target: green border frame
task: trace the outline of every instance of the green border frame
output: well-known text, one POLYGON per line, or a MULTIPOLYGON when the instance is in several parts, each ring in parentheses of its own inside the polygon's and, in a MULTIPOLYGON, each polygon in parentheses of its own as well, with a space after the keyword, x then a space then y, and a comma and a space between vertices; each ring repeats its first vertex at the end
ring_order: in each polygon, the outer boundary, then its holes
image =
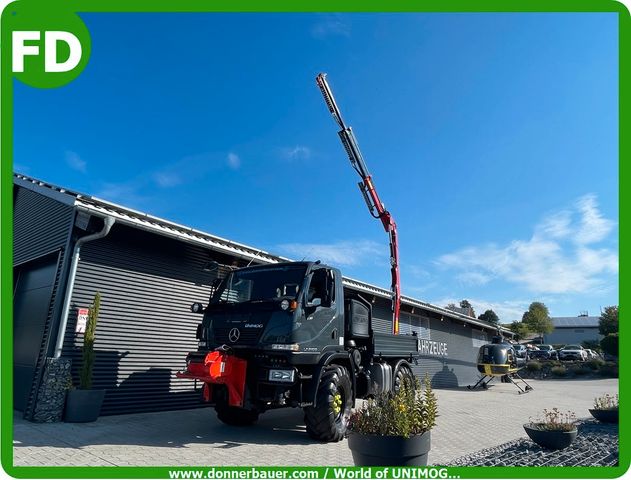
MULTIPOLYGON (((612 0, 476 0, 428 0, 421 2, 409 0, 347 0, 343 3, 332 0, 303 0, 298 2, 286 0, 217 0, 213 1, 187 0, 75 0, 41 2, 21 0, 21 3, 37 4, 39 9, 58 10, 62 9, 80 13, 107 12, 125 13, 136 12, 447 12, 603 12, 618 13, 619 23, 619 187, 629 184, 629 165, 631 149, 630 113, 631 109, 631 18, 625 5, 612 0)), ((13 465, 12 352, 12 290, 7 285, 12 285, 13 217, 12 207, 13 161, 13 83, 10 53, 5 47, 1 49, 0 98, 0 217, 0 281, 2 288, 0 299, 0 346, 1 374, 0 389, 2 430, 0 435, 2 465, 6 473, 17 478, 168 478, 168 470, 201 470, 205 467, 22 467, 13 465)), ((631 410, 625 406, 621 411, 620 432, 620 467, 494 467, 490 469, 481 467, 448 467, 450 478, 612 478, 621 476, 628 470, 631 458, 631 410)), ((620 248, 619 299, 630 298, 627 252, 620 248)), ((10 45, 10 31, 8 27, 9 3, 2 12, 0 46, 10 45)), ((619 380, 620 397, 623 404, 631 398, 631 381, 621 376, 619 380)), ((629 210, 630 191, 619 188, 620 220, 629 210)), ((623 346, 631 347, 631 323, 621 321, 621 338, 623 346)), ((629 224, 620 221, 619 230, 620 245, 629 244, 629 224)), ((304 469, 300 467, 260 467, 261 471, 295 471, 304 469)), ((629 364, 629 352, 620 347, 620 362, 625 365, 629 364)), ((327 470, 324 466, 307 470, 318 470, 322 479, 327 470)), ((251 467, 225 467, 225 470, 250 470, 251 467)), ((626 305, 621 305, 622 315, 626 313, 626 305)))

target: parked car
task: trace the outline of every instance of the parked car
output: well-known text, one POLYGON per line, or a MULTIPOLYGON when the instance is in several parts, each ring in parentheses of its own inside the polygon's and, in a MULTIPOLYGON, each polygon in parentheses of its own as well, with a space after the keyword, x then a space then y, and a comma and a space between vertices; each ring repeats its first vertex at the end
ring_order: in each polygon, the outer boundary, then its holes
POLYGON ((538 350, 534 351, 530 353, 530 358, 534 359, 553 360, 559 360, 558 352, 550 345, 544 344, 540 344, 542 345, 538 345, 538 350))
POLYGON ((527 362, 529 358, 527 349, 524 345, 516 344, 512 344, 514 351, 515 349, 517 363, 519 364, 523 364, 527 362))
POLYGON ((560 360, 573 360, 586 361, 588 357, 586 350, 582 346, 578 345, 567 345, 558 352, 560 360))
POLYGON ((525 343, 527 344, 523 344, 529 353, 529 354, 534 351, 537 351, 538 349, 539 348, 535 345, 531 343, 525 343))
POLYGON ((601 359, 601 357, 599 353, 591 349, 586 349, 587 355, 588 355, 588 359, 601 359))

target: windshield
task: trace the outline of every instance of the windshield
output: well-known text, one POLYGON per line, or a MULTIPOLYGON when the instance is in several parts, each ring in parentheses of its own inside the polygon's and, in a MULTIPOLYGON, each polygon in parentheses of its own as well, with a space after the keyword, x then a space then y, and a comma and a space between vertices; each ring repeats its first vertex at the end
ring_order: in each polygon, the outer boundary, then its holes
POLYGON ((298 266, 273 266, 262 268, 238 270, 231 272, 211 299, 211 303, 239 303, 269 300, 284 298, 295 299, 304 278, 306 270, 304 265, 298 266))
POLYGON ((581 348, 580 346, 574 345, 569 345, 563 348, 566 350, 580 350, 581 348))

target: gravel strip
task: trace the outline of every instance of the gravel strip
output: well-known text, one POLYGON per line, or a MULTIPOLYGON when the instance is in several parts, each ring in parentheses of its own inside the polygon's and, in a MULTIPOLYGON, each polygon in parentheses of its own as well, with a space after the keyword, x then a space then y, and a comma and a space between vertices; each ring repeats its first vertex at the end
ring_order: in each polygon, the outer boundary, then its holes
POLYGON ((605 424, 592 420, 586 420, 578 423, 578 436, 572 445, 562 450, 553 451, 542 448, 527 438, 523 438, 461 457, 446 463, 450 466, 618 466, 619 453, 618 424, 605 424))

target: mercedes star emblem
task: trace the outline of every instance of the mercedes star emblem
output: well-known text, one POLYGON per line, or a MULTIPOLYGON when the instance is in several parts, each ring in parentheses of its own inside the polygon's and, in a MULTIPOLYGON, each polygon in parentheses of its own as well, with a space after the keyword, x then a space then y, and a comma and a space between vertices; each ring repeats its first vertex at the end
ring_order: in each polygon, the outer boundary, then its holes
POLYGON ((234 343, 238 340, 240 336, 240 332, 239 329, 235 328, 234 328, 230 330, 228 337, 231 342, 234 343))

